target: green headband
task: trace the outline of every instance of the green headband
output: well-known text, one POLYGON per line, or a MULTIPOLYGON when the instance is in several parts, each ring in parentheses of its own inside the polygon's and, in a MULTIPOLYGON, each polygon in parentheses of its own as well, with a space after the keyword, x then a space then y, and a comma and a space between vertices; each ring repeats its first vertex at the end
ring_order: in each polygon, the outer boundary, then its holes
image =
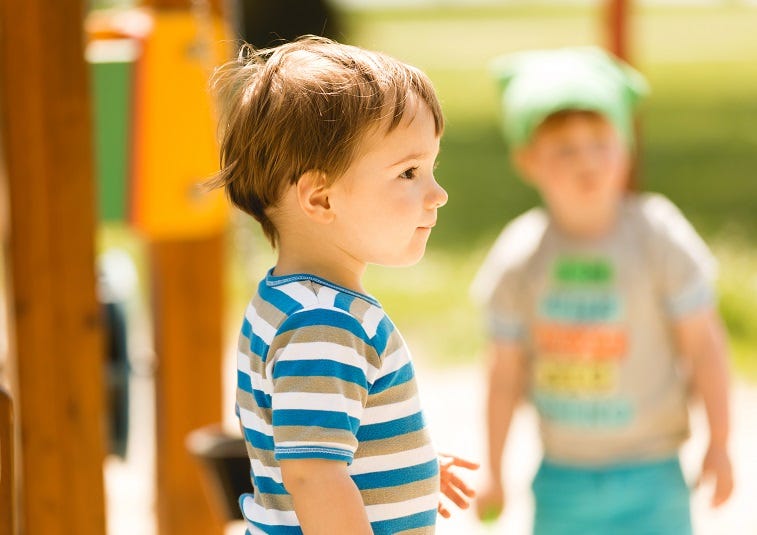
POLYGON ((575 47, 558 49, 520 52, 498 57, 492 62, 492 73, 500 84, 504 134, 514 148, 528 143, 537 127, 551 114, 565 110, 582 110, 598 112, 613 123, 629 143, 633 145, 633 112, 639 100, 648 93, 648 86, 643 76, 633 68, 596 47, 575 47))

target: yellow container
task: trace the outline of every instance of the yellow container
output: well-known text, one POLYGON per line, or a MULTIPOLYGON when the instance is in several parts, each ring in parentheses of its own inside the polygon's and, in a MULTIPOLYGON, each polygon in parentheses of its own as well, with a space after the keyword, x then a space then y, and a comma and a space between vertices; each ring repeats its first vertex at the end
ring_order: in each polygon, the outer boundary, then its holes
POLYGON ((218 233, 225 227, 228 217, 228 206, 221 191, 207 192, 203 185, 218 169, 219 158, 216 137, 217 126, 208 89, 208 80, 213 67, 228 60, 230 53, 228 33, 219 17, 198 17, 196 12, 176 10, 151 12, 152 26, 143 37, 141 54, 136 65, 134 134, 133 141, 133 185, 131 199, 131 222, 146 238, 154 240, 193 239, 218 233))

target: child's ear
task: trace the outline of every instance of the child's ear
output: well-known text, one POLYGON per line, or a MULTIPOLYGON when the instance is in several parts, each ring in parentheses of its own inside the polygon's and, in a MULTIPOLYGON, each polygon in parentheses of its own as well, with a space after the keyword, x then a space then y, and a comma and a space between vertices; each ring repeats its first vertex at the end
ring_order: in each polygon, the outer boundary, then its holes
POLYGON ((521 179, 527 183, 532 183, 534 174, 534 157, 532 149, 528 146, 524 146, 512 150, 511 155, 511 160, 521 179))
POLYGON ((297 200, 300 207, 309 218, 320 223, 328 223, 332 221, 334 216, 329 199, 329 186, 325 172, 314 170, 310 170, 302 174, 296 185, 297 200))

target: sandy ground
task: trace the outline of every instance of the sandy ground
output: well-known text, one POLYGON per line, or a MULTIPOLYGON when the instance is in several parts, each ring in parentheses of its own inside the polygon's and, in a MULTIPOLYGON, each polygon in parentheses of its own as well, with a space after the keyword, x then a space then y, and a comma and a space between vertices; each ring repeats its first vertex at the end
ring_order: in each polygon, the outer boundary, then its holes
MULTIPOLYGON (((148 376, 134 378, 132 385, 132 424, 127 461, 109 460, 106 469, 110 535, 152 535, 156 533, 153 508, 154 492, 151 483, 154 471, 153 449, 151 437, 153 417, 149 409, 152 405, 152 383, 148 376)), ((732 391, 733 427, 731 447, 736 479, 736 488, 732 499, 720 509, 712 509, 707 506, 710 488, 701 488, 694 491, 692 501, 696 535, 757 535, 757 386, 736 382, 732 391)), ((484 379, 479 368, 468 367, 441 371, 422 368, 418 372, 422 396, 437 446, 440 450, 476 460, 484 458, 483 429, 483 415, 484 379)), ((477 522, 472 511, 456 511, 451 520, 440 519, 437 535, 483 535, 490 534, 527 535, 530 529, 533 504, 530 492, 530 481, 539 460, 540 450, 533 411, 525 408, 516 415, 506 455, 508 499, 508 508, 496 524, 483 526, 477 522)), ((701 411, 695 411, 692 418, 693 436, 682 451, 682 462, 688 481, 696 481, 699 461, 706 445, 706 429, 701 411)), ((231 523, 226 530, 227 535, 243 535, 244 527, 239 523, 231 523)), ((467 479, 476 486, 482 481, 481 474, 470 474, 467 479)))

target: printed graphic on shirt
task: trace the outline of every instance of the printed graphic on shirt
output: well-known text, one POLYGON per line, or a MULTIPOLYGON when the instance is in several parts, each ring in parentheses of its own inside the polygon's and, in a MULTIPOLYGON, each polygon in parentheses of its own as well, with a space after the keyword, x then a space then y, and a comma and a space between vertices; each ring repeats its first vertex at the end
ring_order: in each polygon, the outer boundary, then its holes
POLYGON ((611 428, 626 425, 633 419, 634 412, 631 402, 618 393, 620 366, 628 351, 628 335, 623 326, 624 306, 615 284, 615 269, 605 258, 586 258, 571 256, 561 256, 555 261, 549 283, 539 302, 537 318, 531 332, 535 350, 533 374, 533 399, 542 417, 566 425, 594 428, 611 428))

